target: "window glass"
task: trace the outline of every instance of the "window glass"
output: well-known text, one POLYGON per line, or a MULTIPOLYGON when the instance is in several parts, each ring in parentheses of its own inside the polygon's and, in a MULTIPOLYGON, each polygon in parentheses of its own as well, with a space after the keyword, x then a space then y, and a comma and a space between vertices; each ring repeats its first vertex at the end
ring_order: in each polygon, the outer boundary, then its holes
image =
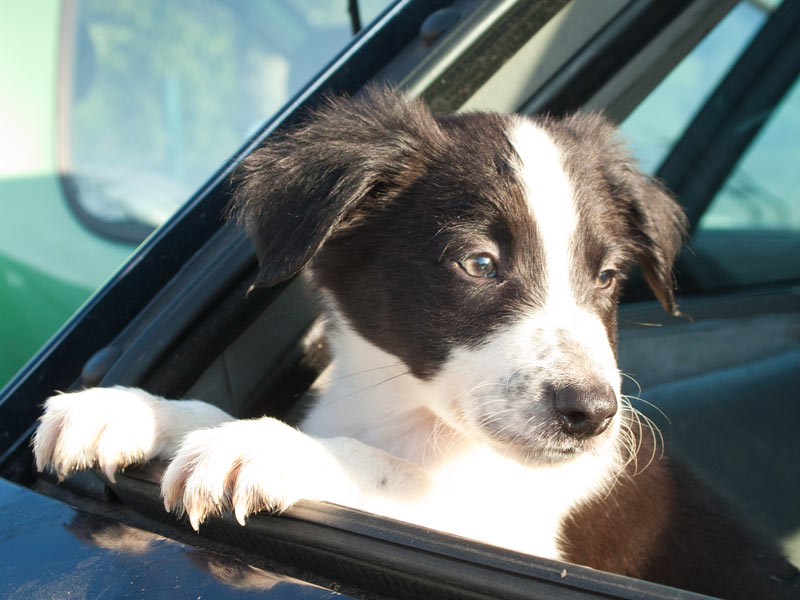
MULTIPOLYGON (((0 386, 4 385, 111 273, 121 265, 137 244, 183 202, 267 119, 348 44, 354 34, 347 0, 65 0, 61 2, 5 2, 0 25, 0 166, 0 321, 0 386)), ((394 0, 357 0, 361 23, 368 24, 394 0)))
MULTIPOLYGON (((700 198, 707 206, 694 229, 688 252, 684 252, 678 267, 679 282, 684 292, 729 289, 750 285, 782 282, 800 279, 800 166, 800 86, 795 82, 770 114, 754 114, 732 120, 730 127, 741 127, 743 131, 767 117, 764 124, 749 144, 735 160, 734 166, 712 198, 700 198)), ((745 1, 739 3, 622 124, 623 133, 629 138, 642 168, 655 174, 701 108, 708 102, 718 85, 729 72, 780 3, 745 1)), ((793 58, 785 52, 769 58, 774 61, 789 61, 793 58)), ((702 175, 704 164, 702 160, 692 167, 697 175, 702 175)), ((747 92, 754 98, 760 93, 757 87, 747 92)))
MULTIPOLYGON (((66 162, 70 176, 68 189, 79 212, 85 212, 97 230, 105 224, 114 224, 105 232, 135 241, 166 219, 240 146, 249 134, 275 112, 336 54, 352 38, 352 23, 347 3, 315 0, 131 0, 125 1, 83 0, 77 3, 72 24, 72 54, 67 83, 68 108, 64 111, 66 162)), ((359 4, 362 22, 368 22, 389 4, 391 0, 362 0, 359 4)))
POLYGON ((744 153, 700 219, 690 242, 691 252, 684 253, 678 274, 691 278, 689 284, 700 291, 735 288, 749 285, 778 283, 800 279, 800 173, 797 168, 800 163, 800 86, 796 82, 744 153))
POLYGON ((782 101, 769 120, 743 155, 733 172, 727 179, 700 221, 699 228, 703 230, 716 229, 749 229, 800 230, 800 150, 797 145, 800 138, 800 84, 795 83, 792 89, 782 101))
POLYGON ((621 126, 643 170, 654 173, 683 131, 736 60, 741 51, 745 49, 765 21, 769 13, 763 3, 741 2, 700 42, 627 118, 621 126))

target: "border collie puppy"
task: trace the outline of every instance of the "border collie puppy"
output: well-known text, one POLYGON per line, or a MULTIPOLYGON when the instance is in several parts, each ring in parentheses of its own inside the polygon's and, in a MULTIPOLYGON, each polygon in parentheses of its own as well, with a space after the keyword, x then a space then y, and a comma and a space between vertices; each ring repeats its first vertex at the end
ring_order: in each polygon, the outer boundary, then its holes
POLYGON ((37 467, 64 476, 75 470, 98 465, 112 481, 117 470, 155 458, 170 459, 161 484, 166 509, 187 514, 195 530, 206 517, 230 510, 243 525, 247 516, 264 509, 282 511, 301 498, 333 502, 524 552, 726 597, 779 597, 795 571, 770 545, 756 541, 678 466, 663 459, 648 464, 653 449, 632 408, 622 401, 616 357, 617 305, 624 276, 636 262, 666 311, 677 314, 671 270, 686 226, 679 205, 655 182, 639 172, 615 138, 615 130, 602 116, 579 114, 562 120, 491 114, 433 117, 420 101, 403 101, 390 92, 370 89, 358 99, 331 100, 301 127, 269 141, 241 164, 233 207, 255 244, 260 263, 259 283, 274 286, 307 266, 325 309, 334 360, 314 392, 316 397, 296 429, 275 419, 238 420, 203 401, 168 401, 133 388, 92 389, 49 398, 33 441, 37 467))

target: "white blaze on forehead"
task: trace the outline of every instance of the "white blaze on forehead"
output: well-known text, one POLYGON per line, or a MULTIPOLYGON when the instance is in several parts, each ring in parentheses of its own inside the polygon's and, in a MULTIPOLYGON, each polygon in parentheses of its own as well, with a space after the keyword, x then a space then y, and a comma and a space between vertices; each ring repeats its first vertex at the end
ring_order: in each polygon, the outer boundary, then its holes
POLYGON ((545 266, 548 308, 575 304, 570 284, 571 242, 576 227, 577 217, 570 183, 563 168, 559 149, 547 133, 528 119, 519 118, 509 136, 511 142, 521 161, 519 175, 537 230, 546 262, 545 266))
POLYGON ((534 322, 521 325, 523 330, 532 324, 544 330, 558 330, 567 332, 572 339, 583 347, 598 371, 604 375, 614 389, 619 390, 619 377, 614 356, 603 324, 597 315, 578 306, 570 280, 574 261, 580 259, 573 250, 578 217, 571 183, 563 167, 561 151, 547 132, 528 119, 518 118, 508 136, 520 159, 518 173, 537 232, 545 262, 545 307, 530 317, 534 322))

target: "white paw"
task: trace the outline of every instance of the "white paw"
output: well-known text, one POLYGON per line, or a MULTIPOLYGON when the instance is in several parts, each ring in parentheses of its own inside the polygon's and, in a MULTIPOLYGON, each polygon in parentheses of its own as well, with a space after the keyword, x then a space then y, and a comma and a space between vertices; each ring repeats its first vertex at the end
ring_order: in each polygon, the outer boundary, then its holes
POLYGON ((209 516, 231 511, 243 526, 247 516, 262 510, 283 511, 300 499, 324 499, 319 496, 336 487, 336 480, 341 478, 341 470, 335 460, 318 441, 275 419, 264 418, 256 420, 236 421, 211 429, 192 432, 186 436, 163 476, 161 492, 166 509, 187 514, 194 530, 209 516))
POLYGON ((114 473, 132 464, 146 462, 158 452, 156 417, 153 404, 160 401, 143 391, 118 387, 114 388, 95 388, 78 392, 53 396, 45 402, 44 411, 32 443, 38 471, 46 469, 53 470, 61 480, 76 470, 99 466, 110 480, 114 481, 114 473))

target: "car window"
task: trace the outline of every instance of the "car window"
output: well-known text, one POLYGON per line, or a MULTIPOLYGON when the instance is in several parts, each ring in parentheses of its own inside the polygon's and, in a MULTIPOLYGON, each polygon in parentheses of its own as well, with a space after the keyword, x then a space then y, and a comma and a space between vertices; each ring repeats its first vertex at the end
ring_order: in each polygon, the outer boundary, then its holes
POLYGON ((742 156, 735 169, 725 181, 722 187, 701 219, 698 226, 701 231, 714 230, 737 229, 800 231, 800 173, 797 169, 800 159, 797 148, 797 141, 800 137, 800 85, 795 83, 754 141, 742 156))
POLYGON ((5 384, 153 229, 165 220, 246 141, 247 137, 345 47, 354 35, 353 6, 362 24, 368 24, 394 0, 323 1, 315 0, 146 0, 107 2, 100 0, 69 0, 47 3, 10 3, 0 20, 0 199, 4 216, 0 223, 0 387, 5 384))
MULTIPOLYGON (((669 180, 670 169, 665 167, 668 161, 678 159, 682 148, 703 145, 692 137, 702 125, 702 110, 729 111, 734 116, 726 126, 726 134, 735 138, 741 132, 755 130, 755 135, 729 158, 730 168, 723 172, 719 185, 702 198, 693 197, 691 189, 679 189, 679 199, 685 203, 694 222, 692 237, 677 269, 683 292, 732 289, 750 285, 785 282, 800 278, 800 175, 797 170, 800 158, 796 143, 800 130, 800 86, 796 82, 796 69, 788 68, 787 90, 777 102, 766 109, 735 114, 735 103, 727 103, 727 91, 739 75, 736 65, 756 41, 781 3, 741 1, 717 26, 670 74, 621 125, 644 169, 669 180)), ((707 160, 700 158, 691 165, 695 179, 717 177, 715 158, 725 153, 708 145, 707 160)), ((780 62, 797 63, 790 49, 772 55, 762 69, 780 62)), ((758 102, 759 86, 742 93, 758 102)))
MULTIPOLYGON (((61 133, 62 169, 69 174, 67 190, 76 212, 102 234, 137 242, 167 218, 241 145, 250 133, 274 113, 338 52, 353 36, 353 22, 346 2, 267 0, 195 0, 116 2, 80 0, 63 24, 61 133)), ((368 22, 389 4, 391 0, 363 0, 357 4, 361 20, 368 22)))
POLYGON ((745 1, 736 5, 621 124, 621 128, 635 153, 642 169, 651 173, 655 172, 685 128, 741 53, 746 48, 767 18, 768 11, 764 3, 753 3, 745 1))

